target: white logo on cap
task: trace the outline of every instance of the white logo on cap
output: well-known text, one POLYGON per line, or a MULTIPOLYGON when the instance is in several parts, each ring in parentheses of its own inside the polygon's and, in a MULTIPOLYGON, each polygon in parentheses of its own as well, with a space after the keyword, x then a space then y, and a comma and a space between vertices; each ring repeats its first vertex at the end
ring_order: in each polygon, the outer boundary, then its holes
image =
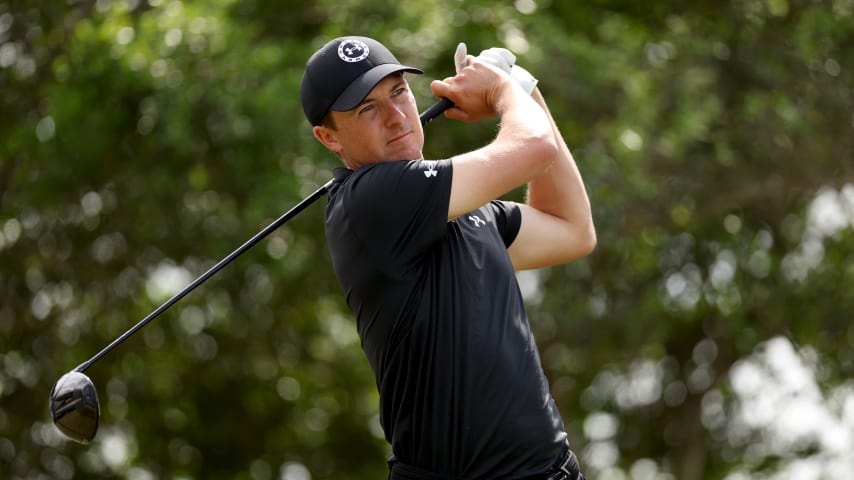
POLYGON ((344 61, 350 63, 358 62, 368 57, 369 53, 369 49, 366 44, 358 40, 352 39, 347 39, 339 44, 338 51, 338 56, 344 61))

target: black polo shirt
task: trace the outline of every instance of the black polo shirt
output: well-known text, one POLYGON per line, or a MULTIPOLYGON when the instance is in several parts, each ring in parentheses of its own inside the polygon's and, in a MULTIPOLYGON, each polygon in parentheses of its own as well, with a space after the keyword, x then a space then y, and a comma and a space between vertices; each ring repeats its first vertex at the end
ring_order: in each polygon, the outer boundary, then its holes
POLYGON ((326 233, 335 271, 356 319, 362 346, 374 373, 380 396, 380 421, 393 452, 401 462, 443 474, 475 479, 517 478, 546 471, 566 446, 563 422, 548 389, 507 248, 517 236, 522 214, 514 202, 493 201, 448 223, 447 216, 453 170, 451 160, 433 161, 403 161, 375 164, 355 170, 337 169, 326 212, 326 233))

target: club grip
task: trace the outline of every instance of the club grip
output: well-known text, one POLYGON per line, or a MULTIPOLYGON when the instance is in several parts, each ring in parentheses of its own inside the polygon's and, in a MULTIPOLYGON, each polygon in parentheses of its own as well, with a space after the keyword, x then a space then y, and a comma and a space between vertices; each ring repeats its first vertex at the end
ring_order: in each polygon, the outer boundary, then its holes
POLYGON ((428 123, 448 109, 454 106, 453 102, 445 98, 441 98, 441 99, 430 107, 420 115, 420 118, 422 126, 428 123))

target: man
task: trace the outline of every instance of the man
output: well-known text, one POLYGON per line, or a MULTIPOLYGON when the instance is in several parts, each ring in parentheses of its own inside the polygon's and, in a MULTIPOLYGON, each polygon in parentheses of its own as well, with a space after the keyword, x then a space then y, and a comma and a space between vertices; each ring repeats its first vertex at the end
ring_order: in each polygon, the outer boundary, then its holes
POLYGON ((502 67, 494 55, 466 56, 456 76, 431 83, 432 94, 454 102, 446 117, 467 122, 498 116, 501 124, 495 140, 484 147, 443 160, 427 161, 421 156, 424 139, 416 103, 403 74, 423 72, 401 64, 381 43, 367 37, 344 37, 331 40, 308 60, 301 86, 301 102, 317 139, 340 157, 346 168, 337 168, 326 213, 327 240, 337 276, 356 319, 361 342, 375 376, 380 397, 380 420, 394 455, 389 462, 391 479, 583 479, 567 442, 564 425, 548 387, 513 270, 539 268, 573 260, 591 252, 596 241, 587 194, 574 161, 537 88, 529 95, 502 67), (528 184, 526 204, 494 200, 513 189, 528 184))

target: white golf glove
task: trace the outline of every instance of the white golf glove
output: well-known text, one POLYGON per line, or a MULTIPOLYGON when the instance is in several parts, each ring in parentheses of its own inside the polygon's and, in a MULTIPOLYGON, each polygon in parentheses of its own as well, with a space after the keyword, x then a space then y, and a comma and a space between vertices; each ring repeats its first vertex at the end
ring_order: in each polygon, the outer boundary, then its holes
POLYGON ((464 42, 459 43, 454 56, 454 61, 457 75, 467 64, 466 58, 467 54, 467 48, 464 42))
MULTIPOLYGON (((530 95, 533 91, 539 81, 534 77, 525 69, 515 64, 516 56, 507 49, 503 48, 494 47, 482 51, 478 57, 479 59, 504 71, 509 74, 522 87, 524 91, 530 95)), ((458 46, 454 56, 455 64, 457 73, 465 67, 466 61, 467 49, 466 44, 461 42, 458 46)))
POLYGON ((482 51, 478 58, 485 62, 497 67, 508 73, 523 89, 530 96, 539 81, 525 69, 519 65, 515 65, 516 56, 507 49, 503 48, 494 47, 489 49, 482 51))
POLYGON ((537 85, 538 81, 532 74, 522 67, 516 65, 512 65, 510 72, 511 77, 516 80, 526 93, 531 95, 537 85))
POLYGON ((477 58, 500 69, 509 74, 511 73, 512 66, 515 64, 516 58, 514 54, 507 49, 503 48, 494 47, 482 51, 477 58))

